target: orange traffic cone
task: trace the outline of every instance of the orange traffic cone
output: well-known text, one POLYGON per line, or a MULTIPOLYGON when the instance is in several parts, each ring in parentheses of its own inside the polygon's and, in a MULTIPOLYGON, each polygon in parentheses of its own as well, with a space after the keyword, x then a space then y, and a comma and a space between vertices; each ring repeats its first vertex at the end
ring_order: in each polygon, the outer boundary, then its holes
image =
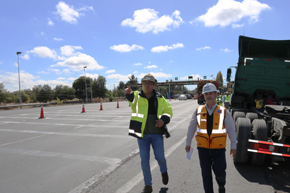
POLYGON ((100 110, 103 110, 102 105, 102 103, 100 103, 100 110))
POLYGON ((117 108, 119 108, 119 103, 117 99, 117 108))
POLYGON ((44 116, 43 107, 41 104, 41 111, 39 119, 44 118, 46 118, 44 116))
POLYGON ((82 112, 80 113, 85 113, 84 101, 83 103, 82 112))

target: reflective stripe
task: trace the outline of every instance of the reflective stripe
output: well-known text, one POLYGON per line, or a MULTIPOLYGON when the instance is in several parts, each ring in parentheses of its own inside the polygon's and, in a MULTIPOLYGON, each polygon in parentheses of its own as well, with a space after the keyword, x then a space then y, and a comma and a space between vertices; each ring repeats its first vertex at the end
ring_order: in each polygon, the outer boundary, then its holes
POLYGON ((207 129, 199 129, 198 127, 198 131, 199 133, 203 133, 207 134, 207 129))
POLYGON ((208 121, 205 119, 201 119, 201 121, 206 121, 204 122, 208 121))
MULTIPOLYGON (((197 109, 197 116, 196 117, 198 125, 200 126, 200 113, 203 106, 199 107, 197 109)), ((199 127, 197 127, 197 130, 199 130, 199 127)))
MULTIPOLYGON (((222 107, 221 107, 220 111, 221 109, 219 124, 218 130, 221 131, 222 131, 223 126, 224 118, 225 109, 222 107)), ((223 131, 222 133, 224 133, 223 131)))
POLYGON ((166 113, 165 113, 160 116, 164 115, 169 116, 167 117, 171 118, 171 115, 166 113))
POLYGON ((137 135, 138 137, 142 137, 142 134, 140 133, 136 133, 133 129, 129 129, 129 133, 131 133, 137 135))
POLYGON ((144 114, 131 113, 133 114, 130 116, 135 117, 143 118, 144 116, 144 114))
POLYGON ((253 60, 253 58, 245 58, 244 61, 244 66, 246 66, 246 60, 253 60))
POLYGON ((290 60, 285 60, 285 62, 290 62, 290 60))
POLYGON ((214 130, 213 128, 212 133, 216 134, 225 133, 226 133, 226 129, 218 130, 214 130))

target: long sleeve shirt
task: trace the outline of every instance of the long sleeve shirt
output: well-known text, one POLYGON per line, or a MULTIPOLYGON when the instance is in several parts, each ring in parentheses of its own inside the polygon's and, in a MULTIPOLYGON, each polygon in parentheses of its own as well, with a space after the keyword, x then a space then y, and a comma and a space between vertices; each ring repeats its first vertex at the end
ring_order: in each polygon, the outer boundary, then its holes
MULTIPOLYGON (((231 149, 236 149, 236 143, 237 143, 236 139, 235 124, 231 115, 229 111, 227 110, 226 109, 225 114, 224 125, 226 129, 228 135, 231 142, 231 149)), ((197 119, 196 110, 195 110, 192 117, 188 127, 188 130, 186 142, 186 146, 191 146, 192 140, 197 130, 197 124, 198 126, 197 119)), ((212 115, 217 106, 217 104, 214 104, 210 110, 207 105, 205 105, 208 113, 210 114, 208 115, 212 115)))

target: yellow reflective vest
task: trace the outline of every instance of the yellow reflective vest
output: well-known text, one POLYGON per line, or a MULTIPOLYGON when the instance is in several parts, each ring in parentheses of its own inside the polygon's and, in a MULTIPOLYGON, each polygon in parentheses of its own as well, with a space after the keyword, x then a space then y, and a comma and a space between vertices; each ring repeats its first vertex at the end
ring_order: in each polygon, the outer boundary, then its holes
POLYGON ((213 113, 213 126, 211 135, 209 136, 207 132, 207 110, 205 106, 206 105, 204 105, 197 108, 197 119, 198 125, 196 138, 197 144, 197 146, 203 148, 218 149, 225 148, 226 146, 227 135, 225 127, 223 123, 224 122, 225 112, 225 108, 219 105, 217 105, 217 106, 213 113))
MULTIPOLYGON (((138 91, 134 91, 134 98, 132 102, 128 101, 131 107, 132 111, 132 112, 129 129, 129 135, 139 138, 142 138, 146 124, 148 113, 149 104, 147 98, 144 96, 142 96, 142 93, 138 91)), ((157 98, 156 102, 157 110, 157 116, 159 120, 162 116, 167 116, 166 119, 171 119, 173 115, 171 106, 168 102, 161 94, 157 93, 156 94, 156 98, 157 98)))

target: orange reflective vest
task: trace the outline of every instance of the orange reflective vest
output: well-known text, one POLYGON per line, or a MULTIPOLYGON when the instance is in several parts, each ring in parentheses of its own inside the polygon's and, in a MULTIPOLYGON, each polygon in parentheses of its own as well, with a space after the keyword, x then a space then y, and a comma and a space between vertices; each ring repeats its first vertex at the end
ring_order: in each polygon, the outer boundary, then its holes
POLYGON ((225 108, 219 105, 216 108, 213 113, 213 126, 211 135, 209 136, 207 132, 207 110, 205 106, 206 105, 204 105, 197 108, 197 121, 198 125, 196 138, 197 144, 197 146, 202 148, 219 149, 224 148, 226 147, 227 133, 224 124, 223 125, 225 114, 225 108))

